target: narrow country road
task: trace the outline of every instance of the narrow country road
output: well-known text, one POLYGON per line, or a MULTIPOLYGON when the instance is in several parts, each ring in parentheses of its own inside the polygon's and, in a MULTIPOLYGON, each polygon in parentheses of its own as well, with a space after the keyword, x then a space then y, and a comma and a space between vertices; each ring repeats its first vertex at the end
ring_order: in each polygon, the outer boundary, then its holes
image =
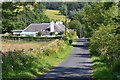
POLYGON ((45 73, 37 78, 37 79, 42 80, 66 80, 66 79, 69 80, 92 80, 91 78, 92 72, 92 62, 90 58, 89 58, 87 45, 88 43, 87 39, 76 39, 75 41, 77 42, 76 45, 73 45, 73 49, 70 55, 60 64, 56 67, 49 71, 50 72, 45 73))

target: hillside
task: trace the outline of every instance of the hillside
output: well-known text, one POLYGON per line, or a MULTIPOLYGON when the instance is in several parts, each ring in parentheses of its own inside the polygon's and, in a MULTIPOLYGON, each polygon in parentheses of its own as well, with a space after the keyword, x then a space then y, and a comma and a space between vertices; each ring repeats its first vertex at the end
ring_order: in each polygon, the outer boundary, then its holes
MULTIPOLYGON (((59 14, 59 10, 46 10, 45 13, 51 20, 58 20, 65 21, 65 16, 60 13, 59 14)), ((68 21, 69 21, 69 20, 68 19, 68 21)))

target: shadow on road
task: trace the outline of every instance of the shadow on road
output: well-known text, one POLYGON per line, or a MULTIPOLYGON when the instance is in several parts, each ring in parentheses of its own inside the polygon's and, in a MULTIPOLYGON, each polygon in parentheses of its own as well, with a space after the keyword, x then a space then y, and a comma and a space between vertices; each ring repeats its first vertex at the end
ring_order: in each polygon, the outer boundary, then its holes
POLYGON ((86 39, 75 39, 76 42, 87 42, 89 40, 85 38, 86 39))
POLYGON ((90 74, 92 74, 88 71, 92 69, 91 68, 87 66, 84 66, 84 68, 74 67, 76 68, 72 67, 57 67, 48 72, 47 75, 45 74, 42 75, 36 79, 31 79, 34 80, 92 80, 90 74), (83 75, 80 75, 81 74, 83 75))
POLYGON ((88 40, 86 39, 76 39, 74 40, 78 43, 83 43, 81 44, 75 44, 71 46, 76 47, 86 48, 87 50, 88 44, 88 40))
POLYGON ((87 45, 78 45, 77 46, 76 44, 71 46, 75 47, 87 47, 87 45))
POLYGON ((85 58, 90 58, 88 54, 84 53, 78 53, 74 54, 74 57, 78 57, 85 58))

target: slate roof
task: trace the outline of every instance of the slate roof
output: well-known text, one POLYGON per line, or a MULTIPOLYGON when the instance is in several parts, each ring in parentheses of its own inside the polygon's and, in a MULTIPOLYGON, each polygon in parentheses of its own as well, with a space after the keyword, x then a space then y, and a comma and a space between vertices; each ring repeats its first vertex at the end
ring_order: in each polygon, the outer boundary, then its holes
MULTIPOLYGON (((43 23, 39 24, 35 23, 34 24, 30 24, 27 28, 25 28, 23 32, 42 32, 42 35, 49 35, 50 33, 50 23, 43 23)), ((64 31, 65 27, 64 25, 60 24, 58 24, 54 23, 54 30, 55 32, 59 32, 64 31)))
MULTIPOLYGON (((50 31, 49 27, 50 29, 50 23, 43 23, 41 24, 30 24, 26 29, 25 27, 24 32, 39 32, 43 30, 47 30, 50 31)), ((61 24, 57 25, 55 23, 54 31, 55 29, 55 32, 63 31, 65 27, 65 26, 61 24)))
POLYGON ((55 23, 55 27, 54 27, 56 32, 64 31, 65 30, 65 26, 61 24, 57 25, 55 23))
POLYGON ((25 27, 24 32, 43 32, 44 30, 48 30, 50 23, 43 23, 41 24, 30 24, 26 29, 25 27))

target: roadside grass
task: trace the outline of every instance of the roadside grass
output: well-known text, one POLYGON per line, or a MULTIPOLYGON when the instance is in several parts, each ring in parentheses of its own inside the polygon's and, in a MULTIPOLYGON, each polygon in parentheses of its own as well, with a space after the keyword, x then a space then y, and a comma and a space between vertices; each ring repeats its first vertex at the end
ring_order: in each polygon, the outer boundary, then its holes
MULTIPOLYGON (((44 14, 45 13, 51 20, 56 20, 54 21, 59 20, 60 20, 64 22, 65 20, 65 16, 60 13, 59 14, 59 10, 45 10, 44 14)), ((70 21, 69 18, 68 21, 70 21)))
POLYGON ((51 57, 47 56, 45 56, 47 57, 43 59, 47 61, 46 62, 48 65, 49 63, 51 67, 55 67, 56 66, 66 58, 71 51, 72 47, 73 46, 67 45, 66 44, 65 48, 55 54, 50 56, 51 57))
POLYGON ((104 63, 100 57, 101 56, 92 56, 92 71, 93 69, 92 76, 93 80, 115 80, 114 76, 111 70, 106 63, 104 63))
POLYGON ((16 80, 25 80, 26 78, 31 79, 31 78, 35 78, 45 72, 49 71, 49 70, 57 65, 64 60, 71 51, 72 48, 73 47, 67 44, 62 40, 58 40, 56 43, 57 45, 46 49, 42 52, 36 51, 38 50, 34 51, 32 51, 25 53, 27 52, 18 53, 16 54, 10 53, 9 52, 7 56, 3 56, 2 62, 3 60, 3 65, 2 70, 3 68, 2 76, 3 74, 3 79, 1 80, 9 80, 7 79, 11 80, 15 79, 16 80))

